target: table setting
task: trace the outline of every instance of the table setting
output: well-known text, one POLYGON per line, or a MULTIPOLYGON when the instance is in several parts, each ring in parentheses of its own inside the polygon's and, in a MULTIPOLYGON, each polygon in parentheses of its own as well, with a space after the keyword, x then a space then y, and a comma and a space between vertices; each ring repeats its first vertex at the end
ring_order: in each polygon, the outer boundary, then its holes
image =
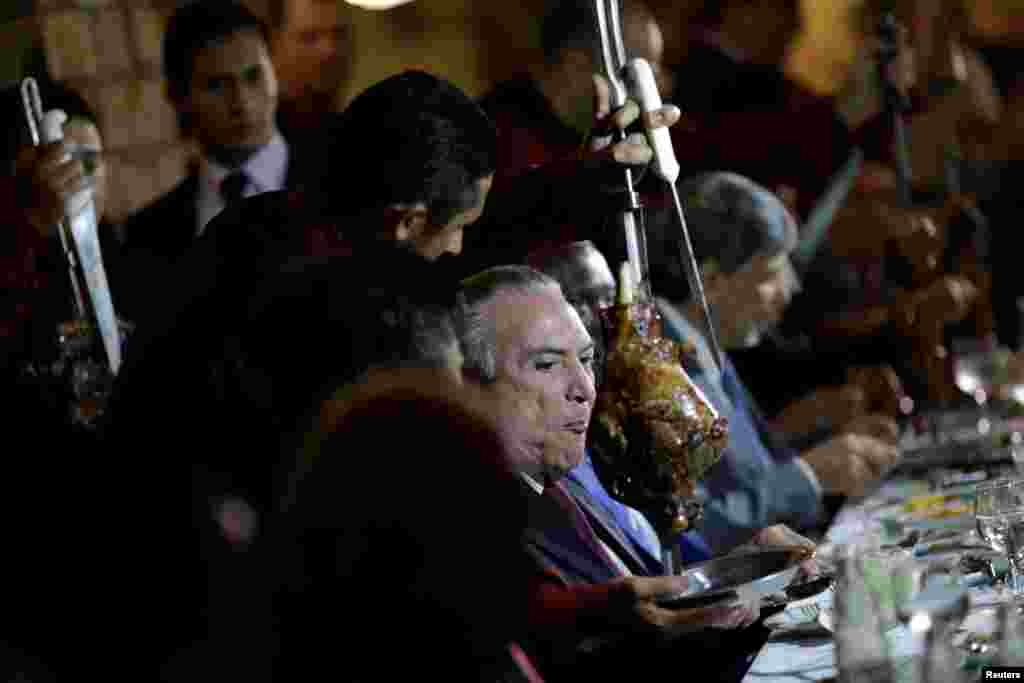
POLYGON ((743 679, 748 683, 807 681, 978 681, 985 666, 1024 666, 1024 469, 1019 468, 1023 424, 1013 405, 977 405, 919 415, 909 422, 900 442, 905 455, 873 493, 842 507, 818 547, 814 560, 835 580, 829 589, 804 600, 791 602, 782 611, 763 619, 773 633, 743 679))

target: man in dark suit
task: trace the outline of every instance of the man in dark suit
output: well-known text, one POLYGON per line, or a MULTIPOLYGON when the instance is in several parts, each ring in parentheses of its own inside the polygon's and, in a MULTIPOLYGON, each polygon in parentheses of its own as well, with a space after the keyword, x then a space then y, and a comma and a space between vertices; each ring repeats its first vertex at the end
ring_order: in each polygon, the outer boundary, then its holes
POLYGON ((291 149, 275 126, 278 82, 268 52, 268 33, 265 24, 240 3, 199 0, 180 8, 170 19, 162 45, 168 97, 175 108, 183 135, 196 139, 201 154, 190 165, 188 175, 178 186, 131 217, 124 228, 127 258, 150 260, 158 273, 179 261, 205 231, 209 222, 229 204, 258 193, 280 190, 293 179, 294 167, 291 149))

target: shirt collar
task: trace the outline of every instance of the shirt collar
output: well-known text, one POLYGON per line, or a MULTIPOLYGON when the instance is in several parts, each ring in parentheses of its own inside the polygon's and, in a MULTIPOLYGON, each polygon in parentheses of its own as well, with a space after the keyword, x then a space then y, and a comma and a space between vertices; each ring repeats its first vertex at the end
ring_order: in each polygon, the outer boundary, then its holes
MULTIPOLYGON (((257 193, 280 190, 284 188, 289 158, 289 150, 286 142, 279 132, 275 132, 269 143, 260 148, 239 170, 244 171, 253 187, 253 192, 257 193)), ((201 180, 213 190, 217 191, 221 182, 232 170, 224 167, 205 154, 200 168, 201 180)))

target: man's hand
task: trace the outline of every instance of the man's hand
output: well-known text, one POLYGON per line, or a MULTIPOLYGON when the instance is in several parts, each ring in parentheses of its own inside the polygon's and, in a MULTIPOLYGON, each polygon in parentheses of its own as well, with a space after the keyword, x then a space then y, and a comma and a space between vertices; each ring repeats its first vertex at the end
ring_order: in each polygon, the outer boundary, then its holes
POLYGON ((653 159, 653 151, 648 144, 645 135, 641 133, 630 134, 624 141, 612 144, 612 133, 617 130, 624 131, 638 119, 642 117, 645 128, 669 127, 677 123, 681 117, 680 109, 672 105, 665 105, 651 112, 641 113, 639 105, 634 100, 627 100, 626 105, 612 113, 611 108, 611 92, 609 83, 603 76, 596 74, 593 77, 595 92, 595 119, 594 130, 598 131, 591 140, 590 151, 592 160, 610 160, 621 164, 633 166, 646 166, 653 159))
POLYGON ((82 163, 70 157, 71 149, 68 142, 57 142, 49 145, 23 148, 16 159, 15 173, 26 192, 24 209, 27 220, 40 234, 46 237, 53 235, 56 226, 64 217, 66 201, 83 190, 92 186, 93 180, 86 172, 82 163))
POLYGON ((847 433, 836 437, 802 454, 803 460, 812 467, 825 492, 853 496, 862 495, 870 484, 879 478, 886 468, 895 462, 898 456, 898 449, 894 445, 873 437, 860 434, 847 433))
MULTIPOLYGON (((817 547, 813 541, 797 533, 784 524, 780 524, 763 529, 751 540, 750 545, 757 546, 787 546, 802 547, 814 552, 817 547)), ((820 573, 819 567, 813 558, 801 563, 797 578, 806 578, 820 573)))
POLYGON ((895 420, 887 415, 876 413, 871 413, 857 417, 842 426, 842 432, 847 433, 865 435, 893 445, 897 445, 899 438, 899 428, 895 420))
POLYGON ((902 381, 891 366, 887 365, 851 367, 846 372, 848 383, 861 387, 867 395, 867 411, 883 413, 895 417, 904 415, 914 406, 911 400, 907 406, 908 397, 903 387, 902 381))
POLYGON ((774 421, 775 426, 786 434, 797 435, 811 434, 820 429, 831 428, 846 423, 865 412, 867 407, 867 394, 861 387, 850 384, 833 387, 823 387, 787 405, 774 421))
POLYGON ((967 316, 978 296, 978 288, 970 281, 960 276, 948 275, 941 278, 923 290, 914 291, 911 295, 911 305, 914 309, 916 318, 920 320, 940 321, 947 324, 961 321, 967 316))
POLYGON ((758 618, 758 610, 750 605, 731 603, 727 605, 688 609, 674 609, 658 606, 657 599, 679 593, 686 589, 688 581, 685 577, 674 576, 656 577, 634 577, 621 578, 618 587, 623 598, 622 604, 627 606, 627 613, 623 616, 627 626, 654 628, 669 635, 675 635, 703 628, 733 629, 748 626, 758 618))

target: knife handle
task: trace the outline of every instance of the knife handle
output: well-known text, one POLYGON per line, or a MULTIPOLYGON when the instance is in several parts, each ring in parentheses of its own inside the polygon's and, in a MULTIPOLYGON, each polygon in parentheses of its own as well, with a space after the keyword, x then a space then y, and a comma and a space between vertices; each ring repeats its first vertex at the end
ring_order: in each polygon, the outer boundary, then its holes
MULTIPOLYGON (((646 60, 637 58, 629 61, 626 67, 625 79, 633 96, 638 102, 643 113, 655 111, 663 106, 652 68, 646 60)), ((654 153, 654 171, 664 180, 674 184, 680 175, 680 166, 675 155, 668 127, 652 129, 644 125, 645 133, 654 153)))

